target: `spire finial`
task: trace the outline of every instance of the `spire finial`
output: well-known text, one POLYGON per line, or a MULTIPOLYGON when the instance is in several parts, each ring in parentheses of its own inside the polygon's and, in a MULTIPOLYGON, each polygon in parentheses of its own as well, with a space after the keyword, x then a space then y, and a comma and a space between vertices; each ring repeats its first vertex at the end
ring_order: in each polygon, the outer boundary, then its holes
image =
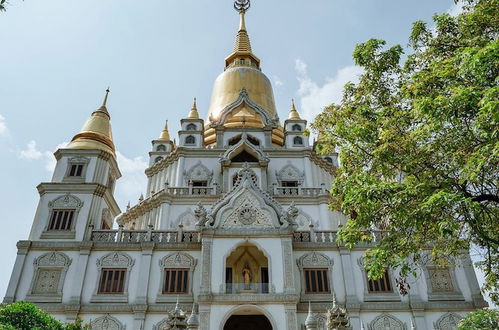
POLYGON ((288 119, 295 120, 300 120, 301 118, 295 106, 294 99, 292 99, 292 103, 288 118, 288 119))
POLYGON ((192 107, 189 113, 187 118, 190 119, 199 119, 199 114, 197 110, 197 101, 195 96, 194 99, 192 107))
POLYGON ((170 141, 168 126, 168 120, 166 120, 165 123, 165 125, 161 133, 159 138, 157 139, 160 141, 170 141))
POLYGON ((108 87, 105 91, 105 95, 102 105, 102 107, 106 107, 108 97, 109 91, 110 93, 110 88, 108 87))
POLYGON ((235 0, 234 3, 234 7, 237 12, 244 14, 250 7, 250 0, 235 0))

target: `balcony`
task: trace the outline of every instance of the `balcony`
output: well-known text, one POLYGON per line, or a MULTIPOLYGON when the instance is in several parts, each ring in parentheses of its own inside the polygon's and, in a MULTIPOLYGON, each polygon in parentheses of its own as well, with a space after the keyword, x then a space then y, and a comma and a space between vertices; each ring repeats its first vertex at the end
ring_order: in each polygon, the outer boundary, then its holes
POLYGON ((274 185, 273 184, 272 193, 275 196, 283 197, 290 196, 295 196, 306 197, 308 196, 313 197, 323 195, 327 195, 328 193, 324 186, 320 187, 314 187, 310 188, 298 186, 294 187, 282 187, 274 185))
POLYGON ((153 242, 161 244, 168 243, 199 243, 201 237, 198 231, 167 231, 145 230, 93 230, 91 236, 91 241, 97 242, 118 243, 130 243, 153 242))
POLYGON ((176 196, 200 196, 215 195, 217 194, 216 187, 199 187, 195 186, 181 187, 171 187, 167 186, 165 189, 166 193, 176 196))
POLYGON ((246 294, 265 293, 269 293, 269 283, 251 283, 247 284, 243 283, 226 283, 225 286, 225 293, 228 294, 246 294))
MULTIPOLYGON (((310 230, 308 231, 295 231, 293 234, 293 242, 302 243, 312 242, 315 243, 329 243, 336 244, 337 231, 320 231, 310 230)), ((386 232, 381 231, 377 230, 370 231, 372 236, 372 240, 364 242, 366 244, 372 244, 381 241, 386 232)))

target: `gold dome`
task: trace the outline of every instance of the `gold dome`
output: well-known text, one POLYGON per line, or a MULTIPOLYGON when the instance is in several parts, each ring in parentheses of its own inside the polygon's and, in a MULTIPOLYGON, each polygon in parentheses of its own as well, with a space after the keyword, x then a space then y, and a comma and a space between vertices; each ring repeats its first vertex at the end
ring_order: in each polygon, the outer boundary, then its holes
MULTIPOLYGON (((220 121, 220 116, 223 109, 237 101, 240 97, 242 90, 245 90, 249 99, 272 117, 276 117, 277 115, 272 86, 270 80, 260 71, 260 60, 252 52, 250 41, 246 29, 244 18, 244 12, 240 12, 240 23, 239 30, 237 34, 233 51, 225 60, 225 71, 218 76, 214 83, 210 105, 205 130, 205 145, 213 144, 216 140, 216 133, 214 128, 210 128, 210 123, 220 121)), ((244 103, 231 112, 226 118, 223 125, 228 128, 241 127, 263 128, 264 124, 260 115, 244 103)), ((284 135, 282 127, 280 126, 273 130, 272 139, 273 144, 282 145, 284 135)))
POLYGON ((109 90, 108 88, 102 106, 92 113, 91 117, 86 121, 79 133, 75 135, 67 147, 69 149, 95 149, 105 151, 115 156, 115 147, 113 141, 110 120, 110 116, 107 110, 106 105, 109 90))

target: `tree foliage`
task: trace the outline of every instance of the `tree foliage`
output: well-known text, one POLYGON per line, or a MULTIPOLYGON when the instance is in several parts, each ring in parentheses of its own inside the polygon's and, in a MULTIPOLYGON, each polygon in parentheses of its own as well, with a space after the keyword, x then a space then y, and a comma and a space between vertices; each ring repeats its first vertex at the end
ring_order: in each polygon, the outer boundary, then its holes
POLYGON ((64 324, 54 318, 42 310, 32 303, 23 301, 21 301, 8 305, 2 306, 0 309, 0 330, 82 330, 87 329, 87 325, 83 325, 82 320, 78 320, 74 323, 64 324))
POLYGON ((498 192, 499 170, 499 23, 499 0, 468 0, 463 13, 455 17, 448 14, 434 15, 434 28, 421 21, 414 23, 409 40, 410 53, 406 56, 402 47, 398 45, 388 48, 383 40, 372 39, 356 46, 353 56, 356 64, 364 69, 357 84, 350 83, 346 85, 341 103, 327 107, 316 119, 312 126, 322 135, 318 149, 327 152, 338 150, 341 166, 331 189, 334 200, 332 207, 340 209, 348 216, 346 224, 339 232, 339 240, 349 247, 363 241, 373 241, 372 229, 383 230, 382 236, 366 254, 366 267, 371 278, 379 278, 386 267, 401 269, 399 282, 402 292, 408 287, 404 279, 429 257, 442 266, 468 249, 471 243, 476 244, 484 253, 480 266, 486 271, 486 288, 494 301, 499 302, 499 197, 498 192))
POLYGON ((477 310, 466 315, 466 317, 460 321, 458 326, 458 330, 499 330, 499 310, 489 309, 480 309, 482 310, 477 310))

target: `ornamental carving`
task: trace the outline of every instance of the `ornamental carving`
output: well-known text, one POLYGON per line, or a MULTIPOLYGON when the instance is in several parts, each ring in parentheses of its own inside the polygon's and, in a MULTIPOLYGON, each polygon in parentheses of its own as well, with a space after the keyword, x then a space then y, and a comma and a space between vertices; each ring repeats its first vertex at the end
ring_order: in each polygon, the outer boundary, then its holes
POLYGON ((247 226, 268 227, 272 227, 271 216, 270 212, 261 207, 258 198, 249 192, 244 192, 243 194, 236 198, 231 212, 221 218, 221 227, 225 228, 247 226))
POLYGON ((324 268, 329 268, 333 266, 333 261, 327 256, 321 253, 315 252, 316 251, 309 253, 302 256, 297 260, 297 264, 300 269, 307 268, 313 268, 317 267, 324 268))
POLYGON ((53 252, 49 253, 46 253, 34 260, 34 265, 40 267, 62 267, 67 268, 71 264, 71 260, 68 256, 63 253, 57 252, 53 252))
POLYGON ((62 271, 61 269, 56 270, 52 269, 42 269, 44 268, 38 270, 37 276, 32 292, 34 294, 57 294, 62 271))
POLYGON ((124 330, 125 326, 121 324, 122 323, 115 318, 109 315, 105 315, 105 316, 100 317, 92 321, 91 321, 90 325, 92 330, 124 330))
POLYGON ((79 209, 83 206, 83 202, 78 198, 68 193, 68 194, 59 197, 48 203, 49 208, 62 209, 79 209))
POLYGON ((187 171, 184 172, 184 178, 187 184, 191 181, 207 181, 208 185, 211 184, 211 181, 213 177, 213 172, 214 171, 210 170, 199 161, 197 164, 192 167, 187 171))
POLYGON ((296 181, 299 183, 297 184, 302 184, 304 180, 304 172, 300 170, 291 164, 287 164, 287 165, 283 167, 280 171, 276 171, 276 177, 280 185, 284 181, 296 181))
POLYGON ((97 260, 97 266, 101 268, 116 267, 120 267, 131 268, 134 264, 134 260, 128 255, 124 253, 118 252, 113 252, 115 253, 110 253, 101 258, 97 260))
POLYGON ((393 316, 388 314, 382 314, 374 319, 369 325, 369 330, 406 330, 405 324, 393 316))
POLYGON ((257 146, 250 142, 246 133, 242 133, 240 141, 234 145, 229 147, 224 153, 220 155, 219 162, 225 165, 229 165, 231 162, 231 158, 235 155, 239 154, 243 149, 255 156, 261 164, 267 164, 270 160, 266 154, 263 151, 260 146, 257 146))
POLYGON ((266 192, 262 191, 258 186, 254 172, 246 162, 238 173, 238 177, 232 190, 227 193, 214 204, 209 211, 206 218, 206 223, 212 226, 222 226, 227 228, 234 227, 243 227, 247 228, 256 227, 274 227, 276 228, 289 225, 288 220, 293 221, 295 213, 291 208, 291 213, 286 214, 281 205, 266 192))
POLYGON ((86 157, 80 156, 75 156, 77 157, 73 157, 68 160, 69 163, 73 164, 77 163, 81 164, 85 164, 89 163, 90 159, 86 157))
POLYGON ((454 287, 453 287, 451 275, 449 269, 445 268, 428 268, 428 274, 432 289, 432 292, 454 292, 454 287))
POLYGON ((171 329, 171 327, 169 323, 169 317, 165 318, 161 321, 157 323, 157 324, 153 326, 153 330, 167 330, 171 329))
POLYGON ((456 330, 459 322, 462 318, 460 316, 454 313, 447 313, 439 318, 434 324, 435 329, 438 330, 456 330))
POLYGON ((166 256, 160 260, 160 267, 165 268, 188 268, 193 270, 198 261, 188 254, 181 252, 177 252, 166 256))
POLYGON ((197 221, 195 214, 192 212, 190 208, 188 208, 187 211, 183 212, 177 219, 175 222, 171 222, 169 227, 176 230, 179 224, 181 224, 185 227, 190 227, 195 225, 197 221))

